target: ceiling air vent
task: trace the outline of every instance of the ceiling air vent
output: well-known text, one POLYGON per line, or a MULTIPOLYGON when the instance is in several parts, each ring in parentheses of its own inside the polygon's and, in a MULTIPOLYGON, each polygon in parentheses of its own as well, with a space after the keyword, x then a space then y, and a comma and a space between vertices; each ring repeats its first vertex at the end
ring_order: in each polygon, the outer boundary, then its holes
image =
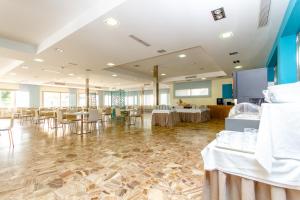
POLYGON ((185 79, 187 80, 192 79, 196 79, 198 77, 195 75, 191 76, 186 76, 185 79))
POLYGON ((54 82, 54 85, 67 85, 65 83, 61 82, 54 82))
POLYGON ((129 37, 143 45, 147 47, 152 46, 150 44, 139 38, 133 35, 129 35, 129 37))
POLYGON ((144 86, 151 86, 151 84, 147 83, 148 84, 144 84, 144 86))
POLYGON ((237 52, 230 52, 229 54, 230 56, 237 55, 239 53, 237 52))
POLYGON ((167 51, 163 49, 161 49, 156 52, 160 53, 166 53, 167 51))
POLYGON ((224 18, 226 18, 225 12, 223 7, 216 9, 212 11, 211 12, 213 17, 215 21, 220 20, 224 18))
POLYGON ((260 8, 259 19, 258 27, 260 28, 266 26, 268 24, 269 14, 270 10, 271 0, 261 0, 260 8))

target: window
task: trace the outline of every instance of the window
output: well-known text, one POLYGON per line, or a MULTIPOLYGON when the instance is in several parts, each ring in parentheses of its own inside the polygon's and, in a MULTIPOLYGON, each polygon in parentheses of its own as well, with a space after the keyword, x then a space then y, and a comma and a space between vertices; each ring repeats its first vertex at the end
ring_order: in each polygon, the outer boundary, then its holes
MULTIPOLYGON (((98 106, 99 102, 99 98, 97 94, 95 93, 89 93, 89 106, 94 107, 98 106)), ((83 107, 86 106, 86 94, 84 93, 80 94, 79 95, 79 106, 83 107)))
POLYGON ((153 98, 153 94, 145 94, 144 97, 144 104, 145 106, 149 105, 153 105, 154 99, 153 98))
POLYGON ((130 91, 126 94, 125 101, 125 105, 128 106, 138 105, 138 99, 139 95, 137 91, 130 91))
POLYGON ((86 106, 86 95, 84 94, 80 94, 79 97, 79 106, 82 106, 80 107, 85 106, 86 106))
POLYGON ((46 107, 68 107, 69 105, 70 98, 70 94, 68 93, 50 92, 43 92, 43 106, 46 107))
POLYGON ((109 92, 105 92, 104 97, 104 106, 111 106, 111 93, 109 92))
POLYGON ((175 90, 175 96, 178 97, 183 97, 200 96, 209 96, 209 88, 196 88, 194 89, 189 89, 175 90))
POLYGON ((169 95, 167 93, 164 93, 160 94, 160 105, 169 105, 169 95))
POLYGON ((190 89, 183 89, 181 90, 175 90, 175 96, 179 97, 182 96, 190 96, 190 89))
POLYGON ((70 101, 70 94, 68 93, 61 93, 61 98, 60 96, 61 101, 60 106, 63 107, 69 107, 70 101))
POLYGON ((16 91, 16 96, 15 94, 16 100, 16 105, 14 106, 19 107, 30 107, 30 96, 29 92, 25 91, 16 91))
POLYGON ((209 94, 209 89, 207 88, 200 88, 198 89, 191 89, 191 96, 208 96, 209 94))
POLYGON ((0 91, 0 107, 14 107, 15 98, 14 93, 13 91, 3 90, 4 91, 0 91))

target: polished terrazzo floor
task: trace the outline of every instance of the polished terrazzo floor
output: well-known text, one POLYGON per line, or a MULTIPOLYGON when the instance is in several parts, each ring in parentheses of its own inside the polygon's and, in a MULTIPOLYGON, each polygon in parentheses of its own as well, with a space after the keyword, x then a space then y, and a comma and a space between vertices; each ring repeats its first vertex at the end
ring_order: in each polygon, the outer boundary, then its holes
POLYGON ((40 127, 36 128, 29 125, 20 126, 16 124, 14 130, 15 149, 9 148, 9 141, 6 133, 1 133, 0 140, 0 199, 51 199, 70 199, 137 200, 148 199, 152 200, 169 199, 179 200, 192 199, 201 199, 203 179, 203 164, 199 152, 213 139, 218 131, 223 129, 223 121, 213 121, 197 124, 182 123, 171 129, 159 127, 151 127, 150 117, 146 116, 143 123, 138 123, 134 126, 125 126, 121 123, 107 123, 96 132, 82 136, 68 133, 62 134, 61 129, 57 132, 40 127))

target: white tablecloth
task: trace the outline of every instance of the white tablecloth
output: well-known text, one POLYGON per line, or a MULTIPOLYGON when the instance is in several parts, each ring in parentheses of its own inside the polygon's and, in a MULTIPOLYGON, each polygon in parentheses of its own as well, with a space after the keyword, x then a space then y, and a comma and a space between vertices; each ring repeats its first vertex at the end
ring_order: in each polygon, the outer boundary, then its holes
POLYGON ((262 167, 257 161, 254 154, 238 152, 219 148, 216 147, 216 141, 214 140, 201 152, 204 162, 204 169, 208 171, 218 170, 227 173, 235 175, 268 184, 280 187, 300 190, 300 161, 292 159, 271 159, 273 168, 270 173, 266 172, 262 167))
POLYGON ((203 108, 205 109, 176 109, 176 112, 183 113, 200 113, 204 111, 205 111, 209 110, 207 109, 203 108))
POLYGON ((170 110, 154 110, 153 109, 152 114, 157 113, 164 113, 168 114, 175 111, 170 110))
POLYGON ((257 147, 255 157, 261 166, 268 172, 273 171, 274 166, 273 166, 272 158, 279 159, 296 159, 300 161, 300 104, 283 103, 279 104, 262 104, 262 113, 259 130, 257 141, 257 147))

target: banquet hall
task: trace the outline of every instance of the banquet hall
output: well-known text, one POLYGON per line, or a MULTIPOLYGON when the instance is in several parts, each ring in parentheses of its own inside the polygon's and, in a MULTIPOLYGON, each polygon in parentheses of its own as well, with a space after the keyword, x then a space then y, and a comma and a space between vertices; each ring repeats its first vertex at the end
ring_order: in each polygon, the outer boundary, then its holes
POLYGON ((63 200, 67 199, 110 200, 300 200, 300 1, 300 0, 216 0, 210 1, 188 0, 42 0, 0 0, 0 199, 7 200, 63 200))

